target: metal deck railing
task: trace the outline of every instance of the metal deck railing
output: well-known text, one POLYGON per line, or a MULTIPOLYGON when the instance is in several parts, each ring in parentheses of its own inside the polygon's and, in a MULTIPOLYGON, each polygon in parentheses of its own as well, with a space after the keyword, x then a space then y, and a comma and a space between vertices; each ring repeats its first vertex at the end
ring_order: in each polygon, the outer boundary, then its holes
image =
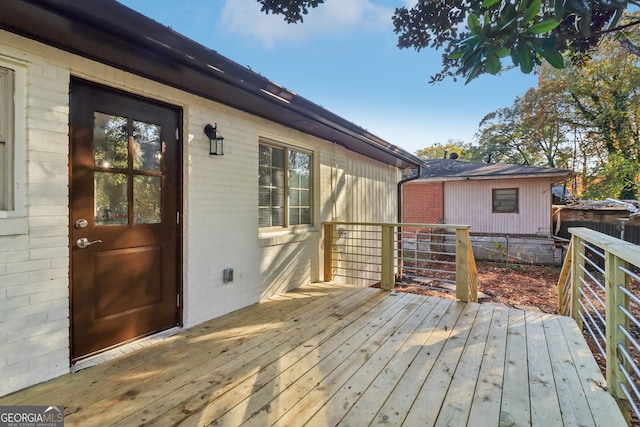
POLYGON ((640 420, 640 276, 640 246, 585 228, 571 228, 572 239, 565 260, 558 285, 559 299, 559 313, 573 317, 582 329, 594 353, 599 353, 605 364, 605 373, 608 388, 628 417, 636 423, 640 420))
POLYGON ((379 284, 383 289, 390 290, 396 285, 407 284, 434 288, 443 291, 454 288, 458 299, 462 301, 477 301, 477 272, 469 235, 469 226, 460 225, 384 223, 328 222, 324 224, 324 281, 339 280, 361 285, 379 284), (453 285, 448 288, 442 284, 453 285))

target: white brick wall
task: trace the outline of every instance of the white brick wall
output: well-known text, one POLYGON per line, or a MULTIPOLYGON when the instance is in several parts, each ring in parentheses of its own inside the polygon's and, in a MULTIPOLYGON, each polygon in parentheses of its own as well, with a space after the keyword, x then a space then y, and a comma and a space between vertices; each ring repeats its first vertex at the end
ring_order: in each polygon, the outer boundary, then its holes
POLYGON ((4 215, 0 222, 13 223, 18 227, 0 226, 0 394, 54 377, 68 371, 69 322, 68 275, 68 186, 68 101, 69 71, 49 63, 37 52, 29 51, 29 47, 36 47, 35 43, 23 44, 19 38, 3 32, 0 37, 0 61, 7 66, 12 64, 24 73, 24 80, 16 83, 17 94, 24 94, 25 99, 18 99, 16 115, 25 117, 24 128, 17 129, 16 148, 18 177, 25 176, 28 182, 20 182, 27 205, 4 215), (55 222, 59 227, 49 227, 55 222))
POLYGON ((188 327, 262 300, 282 291, 321 279, 321 222, 330 219, 347 220, 395 221, 396 185, 399 175, 395 169, 347 151, 332 144, 270 122, 52 48, 0 31, 0 57, 21 59, 26 71, 27 123, 26 139, 17 149, 24 151, 24 173, 29 179, 24 195, 29 204, 18 218, 0 218, 0 395, 61 375, 69 370, 69 291, 68 90, 72 75, 180 106, 184 109, 184 179, 183 246, 184 324, 188 327), (260 136, 313 150, 315 162, 315 229, 300 233, 259 234, 257 218, 258 190, 258 143, 260 136), (225 139, 225 157, 208 156, 208 141, 203 132, 204 124, 216 122, 225 139), (223 284, 222 273, 225 268, 234 268, 235 276, 233 283, 223 284), (366 195, 368 200, 384 202, 377 210, 356 201, 366 195), (346 184, 346 190, 339 195, 332 192, 346 184))

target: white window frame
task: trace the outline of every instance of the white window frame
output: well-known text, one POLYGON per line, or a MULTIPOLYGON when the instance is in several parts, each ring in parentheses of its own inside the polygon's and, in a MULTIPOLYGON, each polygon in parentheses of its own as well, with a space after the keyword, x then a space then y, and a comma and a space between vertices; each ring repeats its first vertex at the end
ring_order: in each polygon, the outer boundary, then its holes
MULTIPOLYGON (((314 178, 316 166, 315 161, 315 153, 311 150, 300 146, 277 142, 270 139, 260 138, 259 144, 277 149, 284 150, 284 162, 285 166, 284 187, 284 203, 283 207, 284 225, 269 226, 259 227, 260 232, 266 232, 282 230, 308 230, 313 228, 314 222, 314 208, 316 193, 317 190, 315 185, 314 178), (289 157, 288 155, 290 151, 299 152, 310 156, 309 167, 310 167, 309 176, 309 223, 292 225, 290 224, 289 201, 289 174, 288 163, 289 157)), ((260 191, 260 183, 257 190, 260 191)), ((258 160, 258 168, 260 164, 258 160)))
MULTIPOLYGON (((26 216, 26 114, 27 92, 27 65, 23 62, 6 57, 0 55, 0 68, 11 70, 12 80, 9 90, 13 90, 13 100, 7 103, 10 111, 7 116, 11 123, 5 149, 7 154, 6 164, 0 165, 0 173, 5 173, 6 184, 8 192, 8 204, 6 208, 0 207, 0 221, 4 219, 19 218, 26 216)), ((0 234, 13 234, 12 229, 15 230, 16 226, 8 227, 0 226, 0 234)))

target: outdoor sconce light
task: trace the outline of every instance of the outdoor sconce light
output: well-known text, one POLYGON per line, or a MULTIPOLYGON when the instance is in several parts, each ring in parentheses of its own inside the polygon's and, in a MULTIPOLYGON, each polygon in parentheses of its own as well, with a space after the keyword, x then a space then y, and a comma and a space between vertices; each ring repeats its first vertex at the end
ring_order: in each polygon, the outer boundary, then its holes
POLYGON ((213 126, 210 124, 208 124, 204 127, 204 131, 205 135, 209 138, 210 146, 210 155, 224 155, 223 148, 223 142, 224 138, 217 133, 217 123, 213 126))

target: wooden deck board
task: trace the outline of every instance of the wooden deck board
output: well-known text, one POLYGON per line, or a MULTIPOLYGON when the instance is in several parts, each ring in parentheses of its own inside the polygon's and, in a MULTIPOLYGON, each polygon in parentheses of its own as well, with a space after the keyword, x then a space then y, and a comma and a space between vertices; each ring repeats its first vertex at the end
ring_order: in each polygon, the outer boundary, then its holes
POLYGON ((403 426, 531 426, 624 426, 624 421, 613 399, 602 386, 604 381, 574 321, 557 316, 407 294, 388 293, 377 289, 315 284, 216 319, 121 358, 0 398, 0 405, 65 404, 65 425, 133 425, 360 426, 366 425, 403 426))
POLYGON ((535 312, 525 312, 526 321, 527 347, 529 378, 529 387, 531 399, 531 420, 532 426, 547 427, 551 425, 561 425, 562 419, 557 389, 552 370, 552 364, 542 323, 544 314, 535 312))
POLYGON ((489 332, 476 387, 470 411, 469 419, 474 420, 474 425, 478 427, 491 427, 500 425, 500 408, 502 400, 503 381, 505 364, 509 309, 495 307, 489 332))

